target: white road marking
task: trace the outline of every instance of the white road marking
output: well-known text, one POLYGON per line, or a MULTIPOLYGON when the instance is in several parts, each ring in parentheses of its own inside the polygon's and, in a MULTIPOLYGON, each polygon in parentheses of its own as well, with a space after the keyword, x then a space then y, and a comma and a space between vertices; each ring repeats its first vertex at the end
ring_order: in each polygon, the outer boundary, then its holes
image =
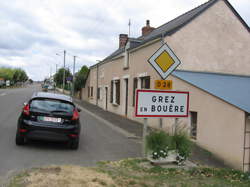
POLYGON ((6 95, 6 93, 1 93, 0 96, 2 96, 6 95))

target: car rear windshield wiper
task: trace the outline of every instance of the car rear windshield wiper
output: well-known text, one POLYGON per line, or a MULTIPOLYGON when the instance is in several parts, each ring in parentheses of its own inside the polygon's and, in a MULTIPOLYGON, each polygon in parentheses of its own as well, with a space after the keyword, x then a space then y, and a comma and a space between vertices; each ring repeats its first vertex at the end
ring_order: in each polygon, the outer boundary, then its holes
POLYGON ((42 112, 44 112, 49 113, 49 111, 47 110, 35 107, 31 107, 31 111, 42 112))
POLYGON ((54 110, 49 112, 53 113, 68 113, 68 111, 62 110, 54 110))

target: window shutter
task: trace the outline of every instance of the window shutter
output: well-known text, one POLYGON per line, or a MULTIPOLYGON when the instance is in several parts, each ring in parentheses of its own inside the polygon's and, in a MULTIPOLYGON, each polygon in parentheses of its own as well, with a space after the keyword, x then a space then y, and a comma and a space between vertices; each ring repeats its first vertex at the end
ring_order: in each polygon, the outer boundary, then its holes
POLYGON ((110 94, 110 103, 113 103, 113 81, 111 81, 111 85, 110 94))
POLYGON ((138 80, 137 78, 134 78, 133 85, 133 107, 135 104, 135 96, 136 92, 135 94, 137 88, 138 80))
POLYGON ((146 89, 150 89, 150 76, 146 76, 148 77, 145 77, 145 87, 146 89))
POLYGON ((120 81, 119 79, 116 83, 116 104, 120 105, 120 81))

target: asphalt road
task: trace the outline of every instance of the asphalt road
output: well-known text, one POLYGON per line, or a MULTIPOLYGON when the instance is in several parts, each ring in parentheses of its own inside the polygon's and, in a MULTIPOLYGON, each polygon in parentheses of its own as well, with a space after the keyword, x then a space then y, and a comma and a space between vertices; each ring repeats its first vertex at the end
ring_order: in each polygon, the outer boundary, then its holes
POLYGON ((27 88, 9 89, 0 89, 0 176, 5 176, 18 170, 45 165, 70 164, 86 166, 91 166, 95 165, 97 161, 106 160, 118 160, 124 158, 140 156, 140 144, 135 141, 136 140, 129 139, 106 125, 101 121, 83 111, 80 114, 80 118, 82 125, 80 140, 79 150, 69 150, 65 144, 37 142, 30 142, 24 146, 15 146, 15 140, 16 126, 18 117, 23 107, 23 103, 29 99, 33 92, 40 90, 40 88, 37 84, 36 86, 28 86, 27 88))

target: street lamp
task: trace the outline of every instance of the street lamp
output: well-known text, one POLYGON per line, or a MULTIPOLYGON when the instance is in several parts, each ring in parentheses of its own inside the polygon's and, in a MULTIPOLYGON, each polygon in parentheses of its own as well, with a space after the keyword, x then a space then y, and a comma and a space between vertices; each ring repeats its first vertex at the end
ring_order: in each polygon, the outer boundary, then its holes
MULTIPOLYGON (((63 68, 64 66, 63 80, 63 92, 64 94, 65 82, 65 60, 66 54, 66 50, 64 50, 64 58, 63 63, 64 61, 64 65, 63 68)), ((62 55, 59 55, 57 52, 56 55, 60 56, 62 55)))
POLYGON ((72 97, 74 97, 74 91, 75 87, 74 89, 75 77, 75 65, 76 57, 78 56, 73 56, 74 60, 73 61, 73 73, 72 86, 72 91, 71 91, 72 93, 72 97))

